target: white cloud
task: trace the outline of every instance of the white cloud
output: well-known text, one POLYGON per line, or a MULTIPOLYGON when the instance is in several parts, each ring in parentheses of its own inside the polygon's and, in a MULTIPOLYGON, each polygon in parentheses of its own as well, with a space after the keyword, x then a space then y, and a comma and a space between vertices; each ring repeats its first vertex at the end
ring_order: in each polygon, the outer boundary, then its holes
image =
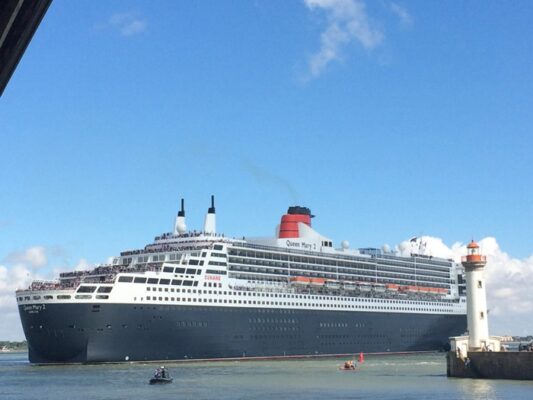
POLYGON ((143 33, 147 27, 147 23, 145 19, 139 18, 136 14, 132 12, 126 13, 118 13, 113 15, 109 20, 109 24, 120 32, 122 36, 131 36, 137 34, 143 33))
POLYGON ((16 251, 11 253, 7 256, 5 260, 10 263, 17 264, 28 264, 32 267, 41 267, 47 264, 48 260, 47 261, 46 250, 43 246, 35 246, 27 249, 23 251, 16 251))
MULTIPOLYGON (((0 340, 22 340, 24 337, 19 317, 15 295, 16 290, 28 288, 30 284, 33 280, 39 280, 56 278, 58 274, 61 270, 72 270, 72 268, 61 267, 51 271, 47 268, 51 260, 64 257, 64 251, 61 247, 55 246, 48 247, 42 246, 33 246, 24 250, 12 252, 5 257, 0 265, 0 314, 2 317, 2 323, 0 323, 0 340)), ((86 260, 81 259, 77 267, 88 266, 89 264, 86 260)))
POLYGON ((367 49, 373 49, 381 43, 384 37, 384 33, 379 28, 375 26, 367 15, 364 3, 360 0, 304 0, 307 7, 312 10, 320 9, 327 13, 328 25, 326 29, 321 35, 321 45, 320 50, 311 57, 309 63, 309 73, 312 78, 318 77, 332 61, 339 59, 341 56, 342 47, 347 44, 356 41, 367 49))
MULTIPOLYGON (((533 280, 533 256, 523 259, 514 258, 502 250, 494 237, 486 237, 478 242, 482 253, 487 256, 487 265, 485 270, 487 286, 487 299, 489 311, 489 322, 491 334, 496 335, 510 334, 515 335, 533 334, 533 320, 529 317, 533 312, 533 292, 531 288, 533 280)), ((407 240, 398 245, 397 250, 405 256, 415 249, 421 250, 423 254, 453 259, 459 262, 461 256, 466 255, 466 244, 456 243, 449 247, 443 243, 442 239, 428 236, 424 236, 413 241, 407 240)))
POLYGON ((88 270, 93 268, 92 264, 89 263, 86 259, 82 258, 83 259, 80 259, 78 263, 74 269, 76 271, 83 271, 88 270))
POLYGON ((21 340, 24 336, 19 318, 15 296, 15 291, 18 289, 26 288, 35 277, 34 273, 23 265, 19 264, 8 268, 0 264, 0 315, 2 315, 2 322, 0 325, 0 340, 21 340))
POLYGON ((405 7, 402 6, 394 2, 390 2, 390 9, 399 19, 402 25, 406 27, 410 27, 413 23, 413 18, 408 12, 405 7))

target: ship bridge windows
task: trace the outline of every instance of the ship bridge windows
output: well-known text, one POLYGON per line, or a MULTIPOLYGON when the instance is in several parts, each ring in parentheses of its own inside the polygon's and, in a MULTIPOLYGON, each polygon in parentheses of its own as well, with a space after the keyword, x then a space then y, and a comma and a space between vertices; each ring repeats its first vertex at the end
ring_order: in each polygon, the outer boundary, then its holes
POLYGON ((208 265, 221 266, 227 266, 227 263, 226 262, 210 261, 209 261, 208 265))
POLYGON ((163 270, 163 272, 168 273, 172 273, 174 272, 174 268, 170 267, 164 267, 163 270))
POLYGON ((133 277, 131 276, 120 276, 118 280, 119 281, 117 282, 128 283, 133 281, 133 277))
POLYGON ((121 264, 123 265, 127 265, 131 264, 131 263, 133 259, 132 257, 123 257, 121 260, 121 264))
POLYGON ((211 253, 211 257, 227 258, 227 255, 225 253, 221 253, 213 252, 211 253))
POLYGON ((111 286, 100 286, 97 292, 100 293, 110 293, 112 291, 113 287, 111 286))
POLYGON ((96 290, 96 286, 83 286, 83 285, 78 288, 77 293, 92 293, 96 290))
POLYGON ((223 250, 223 246, 219 244, 217 244, 213 246, 214 250, 223 250))
POLYGON ((142 284, 146 283, 147 278, 143 277, 135 277, 134 279, 134 283, 140 283, 142 284))
POLYGON ((226 275, 226 271, 221 270, 217 270, 207 269, 206 272, 206 274, 213 274, 226 275))
POLYGON ((189 265, 199 265, 199 260, 195 259, 190 259, 189 261, 189 265))

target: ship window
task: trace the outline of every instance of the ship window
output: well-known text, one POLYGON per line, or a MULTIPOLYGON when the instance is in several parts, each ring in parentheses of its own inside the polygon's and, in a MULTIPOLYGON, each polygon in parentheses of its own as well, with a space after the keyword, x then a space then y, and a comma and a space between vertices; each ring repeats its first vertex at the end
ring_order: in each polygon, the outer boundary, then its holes
POLYGON ((193 285, 193 281, 189 280, 184 280, 183 283, 184 286, 191 286, 193 285))
POLYGON ((170 279, 160 279, 159 284, 167 285, 170 284, 170 279))
POLYGON ((148 278, 139 277, 135 277, 134 279, 134 283, 142 283, 142 284, 146 283, 146 279, 148 278))
POLYGON ((150 284, 156 284, 158 283, 158 279, 156 278, 148 278, 147 283, 150 284))
POLYGON ((177 285, 177 286, 181 285, 182 281, 183 280, 172 280, 172 285, 177 285))
POLYGON ((131 282, 133 281, 133 277, 129 276, 120 276, 118 281, 121 282, 131 282))
POLYGON ((483 319, 484 319, 484 312, 480 312, 480 318, 483 319))
POLYGON ((482 281, 478 281, 478 288, 482 288, 482 281))
POLYGON ((113 287, 109 286, 100 286, 98 289, 97 293, 110 293, 112 291, 113 287))
POLYGON ((53 298, 53 296, 49 295, 45 295, 44 298, 46 300, 54 299, 53 298))
POLYGON ((189 265, 197 265, 199 264, 199 260, 194 259, 190 259, 189 261, 189 265))
POLYGON ((185 268, 180 267, 175 269, 175 273, 180 274, 186 273, 185 272, 185 268))
POLYGON ((41 298, 41 296, 33 296, 33 299, 36 300, 40 300, 41 298))
POLYGON ((110 297, 107 295, 96 295, 96 299, 107 299, 110 297))
POLYGON ((222 250, 223 248, 223 246, 221 245, 214 245, 214 250, 222 250))
POLYGON ((90 295, 76 295, 75 298, 78 299, 90 299, 93 297, 90 295))
POLYGON ((196 269, 192 269, 188 268, 186 270, 186 274, 192 275, 196 274, 196 269))
POLYGON ((170 267, 164 267, 163 270, 163 272, 169 273, 173 273, 174 272, 174 268, 170 267))
POLYGON ((96 286, 80 286, 77 291, 79 293, 92 293, 96 290, 96 286))

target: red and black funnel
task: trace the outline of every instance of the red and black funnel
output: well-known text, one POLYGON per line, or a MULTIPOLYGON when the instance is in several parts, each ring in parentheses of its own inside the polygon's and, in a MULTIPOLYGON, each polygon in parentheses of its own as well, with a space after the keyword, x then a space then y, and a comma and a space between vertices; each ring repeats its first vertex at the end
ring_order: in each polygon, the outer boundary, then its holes
POLYGON ((290 206, 286 214, 282 216, 281 221, 279 232, 279 238, 298 238, 299 236, 298 223, 301 222, 311 227, 311 218, 315 217, 311 213, 310 209, 306 207, 294 206, 290 206))

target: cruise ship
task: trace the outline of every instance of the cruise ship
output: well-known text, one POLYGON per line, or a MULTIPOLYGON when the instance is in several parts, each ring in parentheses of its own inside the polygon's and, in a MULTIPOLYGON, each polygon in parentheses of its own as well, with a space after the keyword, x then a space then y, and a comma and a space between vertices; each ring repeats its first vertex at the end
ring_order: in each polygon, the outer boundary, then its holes
POLYGON ((183 199, 172 231, 158 236, 142 249, 123 251, 108 264, 101 264, 89 270, 63 273, 54 281, 33 281, 28 288, 16 292, 18 307, 29 350, 29 362, 38 364, 63 363, 139 362, 169 360, 264 358, 323 356, 364 353, 431 351, 445 349, 449 337, 463 334, 466 329, 466 298, 462 267, 452 260, 417 254, 402 256, 387 249, 368 248, 352 249, 346 241, 336 248, 331 239, 312 229, 312 213, 307 207, 291 206, 281 219, 273 238, 231 238, 217 232, 214 196, 201 231, 187 231, 183 199))

